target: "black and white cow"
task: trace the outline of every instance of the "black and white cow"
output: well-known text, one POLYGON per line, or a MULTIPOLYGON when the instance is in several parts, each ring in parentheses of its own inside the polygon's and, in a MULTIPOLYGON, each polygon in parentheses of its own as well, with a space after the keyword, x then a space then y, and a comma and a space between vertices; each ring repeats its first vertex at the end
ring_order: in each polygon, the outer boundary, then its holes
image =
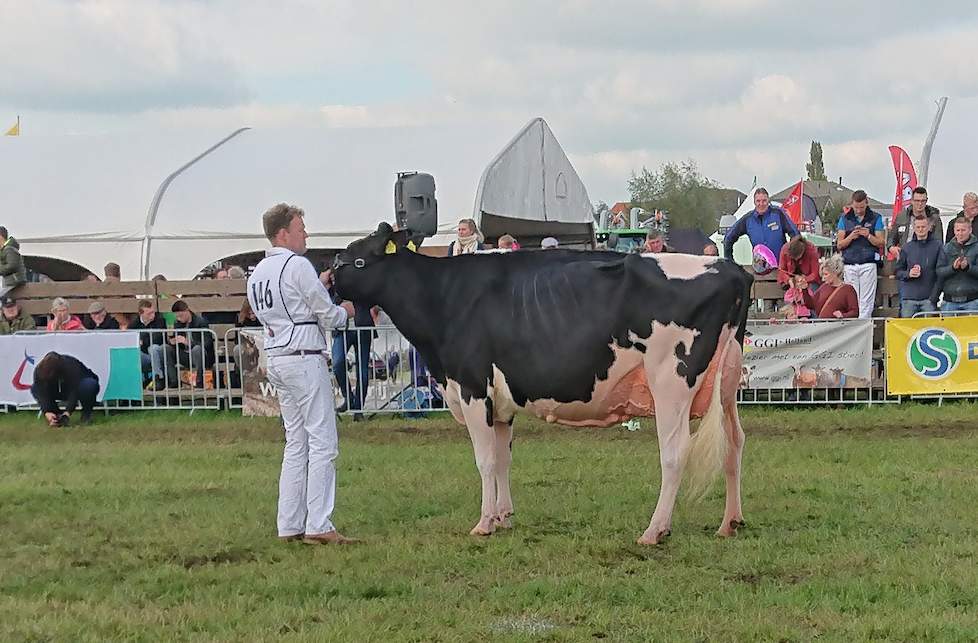
POLYGON ((726 473, 726 509, 718 534, 732 536, 743 520, 740 499, 740 464, 744 438, 735 402, 741 376, 743 340, 752 278, 735 264, 715 257, 666 254, 644 256, 567 250, 533 251, 432 258, 404 249, 408 237, 385 224, 338 254, 334 265, 337 290, 345 298, 383 307, 403 335, 418 349, 442 388, 453 416, 468 427, 482 481, 482 515, 471 533, 484 536, 509 525, 513 509, 509 485, 513 417, 519 409, 555 423, 577 426, 608 426, 633 417, 654 415, 659 439, 662 482, 658 503, 639 544, 654 544, 670 532, 673 507, 687 459, 694 489, 702 491, 721 467, 726 473), (690 417, 703 417, 695 436, 690 435, 690 417))

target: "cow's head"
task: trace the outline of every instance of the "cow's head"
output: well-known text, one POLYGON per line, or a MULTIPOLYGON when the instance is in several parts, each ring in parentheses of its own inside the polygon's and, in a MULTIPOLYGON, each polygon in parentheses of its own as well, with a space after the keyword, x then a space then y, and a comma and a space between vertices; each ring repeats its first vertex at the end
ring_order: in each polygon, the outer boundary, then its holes
POLYGON ((408 231, 395 231, 388 223, 384 222, 378 225, 377 230, 366 237, 355 241, 336 255, 333 266, 337 292, 343 299, 365 302, 374 302, 377 293, 388 279, 378 268, 392 255, 406 246, 409 241, 408 231))

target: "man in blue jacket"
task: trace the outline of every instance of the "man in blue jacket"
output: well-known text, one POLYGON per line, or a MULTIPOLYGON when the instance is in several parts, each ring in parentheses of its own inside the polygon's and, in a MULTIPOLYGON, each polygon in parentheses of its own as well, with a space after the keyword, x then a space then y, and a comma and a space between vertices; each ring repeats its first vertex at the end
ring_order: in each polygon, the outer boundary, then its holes
POLYGON ((724 245, 725 257, 733 258, 733 245, 742 236, 746 234, 754 246, 763 245, 769 248, 775 258, 779 257, 781 249, 786 240, 798 235, 799 231, 781 208, 771 206, 768 192, 765 188, 761 187, 755 191, 754 196, 755 209, 741 217, 734 226, 729 229, 724 238, 724 245))
POLYGON ((864 190, 857 190, 853 193, 851 210, 842 216, 839 220, 837 231, 837 247, 842 253, 845 266, 844 280, 856 290, 859 303, 859 318, 866 319, 871 318, 874 307, 877 284, 877 262, 881 258, 885 241, 885 233, 882 217, 868 207, 868 196, 864 190))
POLYGON ((913 238, 904 244, 896 266, 896 276, 900 283, 901 304, 900 309, 900 317, 911 317, 918 312, 935 312, 938 294, 936 270, 938 259, 943 246, 936 235, 931 234, 931 224, 926 217, 913 219, 913 238))

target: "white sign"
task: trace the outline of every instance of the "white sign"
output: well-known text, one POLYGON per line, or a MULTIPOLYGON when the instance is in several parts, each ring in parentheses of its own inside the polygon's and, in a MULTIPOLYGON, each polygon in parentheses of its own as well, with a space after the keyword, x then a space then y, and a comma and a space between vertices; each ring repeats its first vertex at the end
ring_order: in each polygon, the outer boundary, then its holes
POLYGON ((793 388, 863 388, 871 386, 871 369, 873 326, 872 320, 835 320, 748 324, 745 340, 741 388, 759 389, 764 388, 784 389, 793 388))
MULTIPOLYGON (((102 401, 111 383, 117 391, 138 391, 141 398, 141 382, 139 378, 139 332, 94 332, 80 331, 75 332, 14 335, 0 336, 0 403, 16 405, 31 404, 35 402, 30 390, 33 381, 34 367, 46 354, 52 351, 77 358, 98 376, 100 385, 97 401, 102 401), (135 371, 136 382, 120 381, 120 378, 132 378, 135 371), (117 372, 113 380, 113 364, 117 372)), ((123 395, 112 399, 123 399, 129 396, 123 395)))

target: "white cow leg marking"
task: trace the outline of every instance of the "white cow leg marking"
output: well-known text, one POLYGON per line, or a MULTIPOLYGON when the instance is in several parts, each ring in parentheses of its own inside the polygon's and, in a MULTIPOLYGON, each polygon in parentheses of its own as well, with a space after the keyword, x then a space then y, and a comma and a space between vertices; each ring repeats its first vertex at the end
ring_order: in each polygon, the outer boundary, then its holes
POLYGON ((513 429, 510 423, 496 421, 494 425, 495 439, 494 443, 495 453, 495 463, 496 503, 495 520, 497 528, 511 528, 510 517, 514 512, 510 488, 509 474, 512 458, 511 448, 513 429))
POLYGON ((724 465, 724 469, 726 484, 726 496, 724 516, 717 533, 722 537, 736 536, 737 528, 744 525, 741 503, 740 480, 741 462, 745 435, 740 423, 735 397, 731 400, 724 400, 724 409, 725 429, 729 440, 729 444, 724 465))
POLYGON ((693 397, 685 381, 676 376, 660 378, 653 386, 653 394, 655 405, 655 418, 660 451, 661 485, 657 504, 648 527, 637 542, 644 545, 654 545, 670 534, 672 513, 682 477, 685 456, 690 443, 689 416, 693 397))
POLYGON ((496 438, 494 429, 486 423, 487 412, 485 400, 478 400, 473 398, 469 403, 461 402, 462 413, 473 445, 476 463, 482 481, 482 500, 480 520, 470 532, 471 535, 491 535, 495 529, 496 501, 496 438))

